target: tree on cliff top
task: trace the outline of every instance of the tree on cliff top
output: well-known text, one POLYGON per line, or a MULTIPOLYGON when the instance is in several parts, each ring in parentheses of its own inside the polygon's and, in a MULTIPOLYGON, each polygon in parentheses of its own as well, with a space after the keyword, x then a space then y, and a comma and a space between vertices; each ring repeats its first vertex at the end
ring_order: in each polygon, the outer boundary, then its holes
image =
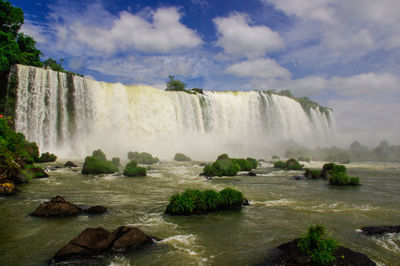
POLYGON ((175 77, 173 75, 169 75, 169 80, 166 84, 167 86, 166 90, 169 91, 185 91, 185 88, 186 84, 178 80, 175 80, 175 77))

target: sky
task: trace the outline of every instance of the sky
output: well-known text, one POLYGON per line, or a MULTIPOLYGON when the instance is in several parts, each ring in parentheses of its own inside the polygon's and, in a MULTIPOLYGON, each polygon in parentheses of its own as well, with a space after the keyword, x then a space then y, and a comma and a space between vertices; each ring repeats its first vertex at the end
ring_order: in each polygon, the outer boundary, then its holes
POLYGON ((208 90, 220 90, 289 89, 297 96, 307 96, 323 105, 333 109, 344 145, 358 139, 364 144, 375 146, 384 138, 391 144, 400 144, 400 26, 400 0, 173 0, 163 1, 147 0, 67 0, 34 1, 11 0, 12 4, 21 8, 25 13, 25 22, 22 31, 34 38, 44 58, 64 59, 63 67, 100 81, 150 85, 162 89, 170 74, 186 83, 188 88, 198 87, 208 90))

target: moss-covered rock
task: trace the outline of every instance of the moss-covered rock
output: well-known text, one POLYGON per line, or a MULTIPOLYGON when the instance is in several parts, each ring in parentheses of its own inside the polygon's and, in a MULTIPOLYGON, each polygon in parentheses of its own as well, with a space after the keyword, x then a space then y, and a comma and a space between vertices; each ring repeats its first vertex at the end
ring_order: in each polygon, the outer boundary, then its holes
POLYGON ((16 193, 17 191, 17 190, 14 183, 10 180, 5 179, 1 180, 0 181, 0 196, 7 195, 12 195, 16 193))
POLYGON ((175 161, 191 161, 191 158, 181 153, 176 153, 176 154, 174 158, 175 161))
POLYGON ((207 190, 203 191, 197 190, 193 190, 189 189, 184 192, 180 194, 178 193, 171 196, 169 205, 167 207, 165 213, 172 215, 185 215, 202 214, 208 212, 219 210, 234 209, 238 209, 247 204, 247 200, 245 200, 241 192, 231 188, 227 188, 219 192, 212 190, 207 190))
POLYGON ((140 164, 154 164, 159 162, 159 160, 157 157, 153 157, 151 154, 144 152, 138 153, 140 152, 128 152, 128 159, 132 161, 135 161, 140 164))
POLYGON ((211 177, 214 176, 235 176, 240 170, 240 166, 231 159, 229 158, 221 158, 223 159, 219 159, 210 165, 205 166, 203 170, 205 176, 211 177))
POLYGON ((100 150, 95 150, 92 154, 92 156, 86 156, 84 164, 82 170, 82 174, 110 174, 114 173, 118 171, 118 167, 111 161, 107 161, 106 158, 105 154, 99 149, 100 150))
POLYGON ((134 161, 132 161, 128 163, 125 168, 123 174, 125 176, 131 177, 146 176, 147 170, 146 172, 146 168, 142 167, 138 167, 136 162, 134 161))
POLYGON ((303 169, 303 165, 299 163, 296 159, 292 158, 286 161, 287 162, 279 161, 275 162, 274 165, 275 168, 280 168, 286 170, 301 170, 303 169))
POLYGON ((48 152, 44 153, 43 152, 39 158, 38 157, 38 162, 41 163, 51 162, 55 162, 57 158, 57 156, 48 152))

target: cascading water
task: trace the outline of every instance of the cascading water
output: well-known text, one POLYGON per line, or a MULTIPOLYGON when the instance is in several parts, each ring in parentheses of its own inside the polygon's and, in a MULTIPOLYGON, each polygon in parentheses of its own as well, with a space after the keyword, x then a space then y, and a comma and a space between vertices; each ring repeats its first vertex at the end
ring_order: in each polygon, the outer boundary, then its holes
POLYGON ((33 67, 18 65, 16 70, 18 77, 15 129, 26 135, 29 140, 37 142, 41 151, 51 151, 62 157, 83 157, 99 147, 109 156, 118 156, 125 158, 126 152, 135 150, 150 152, 162 158, 170 158, 177 152, 183 152, 197 159, 213 159, 218 154, 223 152, 235 155, 245 155, 259 156, 270 154, 280 142, 290 140, 307 145, 318 145, 330 143, 335 133, 335 121, 332 111, 327 114, 313 108, 306 113, 299 103, 287 97, 255 91, 215 92, 206 91, 202 94, 190 94, 182 92, 169 92, 146 86, 126 86, 119 83, 111 84, 33 67))

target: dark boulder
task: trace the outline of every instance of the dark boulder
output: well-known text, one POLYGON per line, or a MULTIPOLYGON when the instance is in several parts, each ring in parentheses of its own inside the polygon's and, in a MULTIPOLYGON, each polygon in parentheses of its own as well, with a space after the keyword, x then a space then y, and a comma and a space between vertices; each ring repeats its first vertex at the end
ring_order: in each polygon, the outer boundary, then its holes
POLYGON ((55 255, 52 262, 56 262, 68 260, 72 258, 81 258, 88 257, 111 251, 124 251, 133 248, 138 248, 153 243, 152 239, 139 229, 134 227, 121 226, 111 233, 108 231, 100 227, 96 228, 87 228, 65 246, 60 249, 55 255))
POLYGON ((251 172, 251 171, 247 173, 247 176, 257 176, 257 174, 253 172, 251 172))
POLYGON ((114 241, 112 245, 111 249, 117 251, 124 251, 131 248, 137 248, 149 244, 153 243, 153 240, 142 231, 138 228, 134 227, 121 226, 115 230, 112 234, 114 241))
POLYGON ((64 166, 65 167, 76 167, 78 166, 71 161, 67 161, 64 166))
POLYGON ((105 207, 98 205, 97 206, 93 206, 86 209, 83 209, 83 212, 89 214, 95 215, 96 214, 102 214, 108 211, 107 210, 105 207))
POLYGON ((374 226, 362 227, 361 229, 365 235, 378 235, 386 233, 399 233, 400 231, 400 225, 396 226, 374 226))
POLYGON ((32 176, 34 178, 46 178, 50 176, 41 168, 39 167, 33 167, 31 168, 25 169, 26 176, 27 175, 32 176))
POLYGON ((33 213, 30 214, 33 216, 43 216, 47 217, 52 216, 72 216, 77 215, 82 213, 82 209, 75 205, 65 200, 60 196, 56 196, 49 201, 41 204, 39 206, 33 213))
POLYGON ((107 250, 113 240, 110 232, 100 227, 96 228, 87 228, 65 246, 58 251, 54 257, 55 260, 61 260, 73 257, 81 257, 95 255, 107 250))
POLYGON ((17 167, 13 168, 9 168, 8 171, 8 179, 12 180, 15 184, 20 184, 27 183, 27 180, 24 173, 21 170, 21 168, 17 167))
MULTIPOLYGON (((299 239, 295 239, 295 240, 285 243, 269 251, 267 258, 263 262, 257 265, 269 265, 267 266, 278 265, 292 266, 299 265, 314 265, 310 255, 302 253, 298 246, 299 239)), ((361 266, 375 266, 376 264, 364 254, 350 250, 350 249, 340 246, 339 246, 335 253, 335 261, 334 265, 361 266)))

